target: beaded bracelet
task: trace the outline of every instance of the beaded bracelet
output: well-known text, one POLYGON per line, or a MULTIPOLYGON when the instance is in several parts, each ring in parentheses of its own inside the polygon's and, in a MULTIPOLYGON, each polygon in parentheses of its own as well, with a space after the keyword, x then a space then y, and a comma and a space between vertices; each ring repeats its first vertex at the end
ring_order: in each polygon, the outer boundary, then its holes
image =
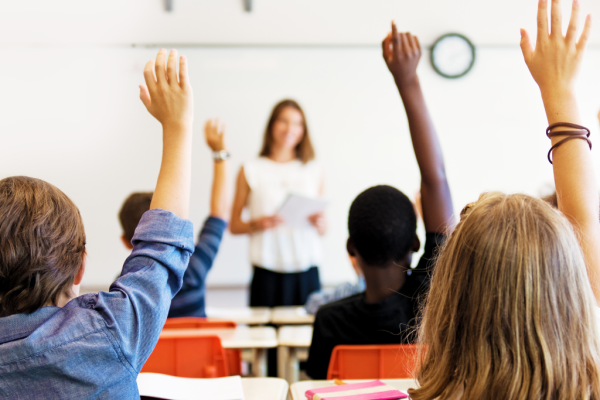
POLYGON ((592 144, 589 138, 590 134, 590 130, 587 128, 576 124, 559 122, 551 125, 547 128, 546 133, 549 138, 557 136, 568 136, 568 137, 558 142, 551 147, 548 153, 548 159, 551 165, 553 163, 551 157, 553 150, 569 140, 578 139, 586 140, 591 150, 592 148, 592 144), (561 131, 553 132, 551 130, 557 127, 565 127, 574 128, 578 130, 561 131))

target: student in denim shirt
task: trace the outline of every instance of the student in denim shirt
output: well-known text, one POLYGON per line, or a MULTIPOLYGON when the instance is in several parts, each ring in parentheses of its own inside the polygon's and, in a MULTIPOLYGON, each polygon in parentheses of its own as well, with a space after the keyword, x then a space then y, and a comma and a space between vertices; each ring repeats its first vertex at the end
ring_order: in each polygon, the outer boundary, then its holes
POLYGON ((177 71, 177 52, 173 50, 166 61, 167 52, 163 48, 154 61, 148 63, 144 71, 147 86, 141 86, 141 98, 148 110, 163 126, 163 159, 151 208, 142 218, 133 239, 133 252, 126 261, 121 275, 111 286, 110 291, 76 297, 85 269, 85 233, 78 209, 65 194, 55 187, 41 180, 25 177, 12 177, 0 180, 0 398, 37 399, 83 399, 87 398, 126 399, 139 399, 136 381, 137 375, 155 346, 167 315, 171 299, 180 288, 193 246, 193 226, 187 219, 189 204, 193 99, 185 57, 179 58, 179 81, 177 71))
MULTIPOLYGON (((224 139, 224 129, 220 127, 218 120, 208 120, 205 125, 205 137, 207 144, 213 152, 214 167, 213 181, 211 195, 211 211, 200 232, 199 238, 184 275, 181 289, 172 300, 168 317, 206 317, 205 308, 206 278, 212 266, 219 249, 223 234, 227 226, 226 218, 228 211, 227 207, 226 178, 227 159, 229 155, 226 150, 224 139)), ((132 193, 124 203, 119 214, 119 218, 123 229, 122 241, 127 248, 132 249, 131 240, 142 215, 150 208, 153 192, 148 192, 132 193)))

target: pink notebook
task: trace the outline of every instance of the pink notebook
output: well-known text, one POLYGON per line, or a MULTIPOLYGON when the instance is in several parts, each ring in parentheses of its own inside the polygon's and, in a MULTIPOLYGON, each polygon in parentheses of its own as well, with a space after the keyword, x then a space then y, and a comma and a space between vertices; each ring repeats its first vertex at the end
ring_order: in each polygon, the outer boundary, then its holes
POLYGON ((305 394, 308 400, 391 400, 408 398, 408 395, 378 380, 373 381, 334 386, 308 390, 305 394))

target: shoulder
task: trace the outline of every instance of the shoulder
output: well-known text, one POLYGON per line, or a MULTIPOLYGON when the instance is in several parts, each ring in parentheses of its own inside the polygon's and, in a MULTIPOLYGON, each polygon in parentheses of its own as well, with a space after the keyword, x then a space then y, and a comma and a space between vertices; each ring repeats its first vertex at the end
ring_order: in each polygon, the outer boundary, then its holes
POLYGON ((318 310, 316 315, 315 320, 320 322, 327 321, 332 321, 332 319, 343 318, 345 314, 353 309, 357 303, 361 301, 363 294, 359 293, 324 305, 318 310))
POLYGON ((428 232, 430 233, 426 233, 424 251, 416 267, 412 272, 417 272, 428 271, 434 266, 435 260, 441 249, 444 245, 447 239, 447 235, 440 233, 428 232))

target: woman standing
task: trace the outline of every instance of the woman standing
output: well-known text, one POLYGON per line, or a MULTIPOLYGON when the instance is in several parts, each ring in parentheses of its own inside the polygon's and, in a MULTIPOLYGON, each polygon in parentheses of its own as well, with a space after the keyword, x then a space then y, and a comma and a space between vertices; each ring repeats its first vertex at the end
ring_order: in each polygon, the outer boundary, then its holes
POLYGON ((265 130, 262 149, 258 158, 243 165, 238 175, 230 228, 232 234, 250 234, 250 258, 254 271, 250 291, 250 306, 272 307, 286 305, 303 305, 310 293, 320 289, 318 266, 321 260, 320 241, 319 236, 326 233, 326 222, 322 212, 309 217, 310 224, 305 228, 289 228, 277 213, 290 194, 313 198, 322 197, 324 184, 322 170, 314 161, 314 150, 311 143, 304 113, 299 105, 293 100, 283 100, 274 107, 265 130), (242 220, 242 212, 246 206, 249 211, 249 221, 242 220))

